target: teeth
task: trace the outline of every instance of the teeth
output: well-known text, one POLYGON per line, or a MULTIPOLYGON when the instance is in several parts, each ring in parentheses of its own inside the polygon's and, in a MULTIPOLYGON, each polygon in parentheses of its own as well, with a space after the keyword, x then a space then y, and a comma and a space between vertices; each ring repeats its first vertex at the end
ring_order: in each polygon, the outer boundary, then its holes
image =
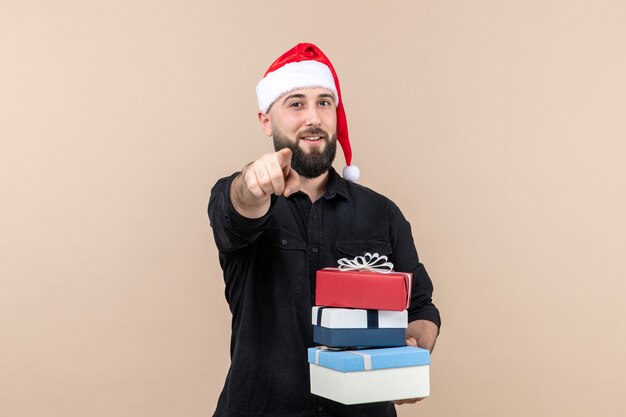
POLYGON ((320 139, 322 137, 318 136, 313 136, 311 137, 304 137, 305 140, 316 141, 320 139))

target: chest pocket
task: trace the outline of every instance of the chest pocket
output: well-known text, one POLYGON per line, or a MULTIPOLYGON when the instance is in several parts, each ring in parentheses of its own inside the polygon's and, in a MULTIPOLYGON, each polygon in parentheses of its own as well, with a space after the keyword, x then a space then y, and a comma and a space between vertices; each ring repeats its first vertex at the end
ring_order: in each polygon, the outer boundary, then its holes
POLYGON ((269 296, 276 296, 282 294, 288 294, 301 293, 308 282, 308 272, 307 245, 296 233, 280 228, 271 228, 262 235, 258 242, 258 255, 256 265, 256 286, 269 296))
POLYGON ((357 256, 362 256, 367 252, 372 254, 377 253, 380 255, 386 255, 391 262, 392 248, 391 244, 389 241, 373 239, 360 239, 358 240, 345 240, 337 241, 336 245, 339 257, 347 257, 351 259, 357 256))

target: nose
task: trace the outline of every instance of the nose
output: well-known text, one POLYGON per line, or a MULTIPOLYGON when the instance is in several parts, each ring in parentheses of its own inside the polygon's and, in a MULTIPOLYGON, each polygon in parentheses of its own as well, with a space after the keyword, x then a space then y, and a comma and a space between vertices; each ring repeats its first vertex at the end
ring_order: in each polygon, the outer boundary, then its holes
POLYGON ((320 126, 321 124, 321 120, 319 112, 319 109, 315 106, 310 106, 308 110, 307 109, 306 121, 306 125, 309 126, 320 126))

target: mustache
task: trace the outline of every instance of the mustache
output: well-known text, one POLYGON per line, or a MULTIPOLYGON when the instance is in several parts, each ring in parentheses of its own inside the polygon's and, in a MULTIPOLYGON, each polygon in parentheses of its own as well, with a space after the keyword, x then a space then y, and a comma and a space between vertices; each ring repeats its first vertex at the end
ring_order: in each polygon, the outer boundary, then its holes
POLYGON ((298 140, 300 140, 301 136, 306 135, 310 135, 319 136, 323 139, 327 141, 329 138, 329 134, 322 129, 317 127, 314 128, 309 128, 304 130, 298 134, 298 140))

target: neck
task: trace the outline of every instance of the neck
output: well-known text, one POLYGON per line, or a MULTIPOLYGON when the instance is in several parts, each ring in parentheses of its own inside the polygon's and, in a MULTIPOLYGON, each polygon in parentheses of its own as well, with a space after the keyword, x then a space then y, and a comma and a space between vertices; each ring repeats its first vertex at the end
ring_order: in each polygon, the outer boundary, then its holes
POLYGON ((308 178, 300 177, 301 186, 300 190, 307 194, 312 202, 314 202, 324 195, 328 184, 329 177, 329 173, 328 171, 315 178, 308 178))

